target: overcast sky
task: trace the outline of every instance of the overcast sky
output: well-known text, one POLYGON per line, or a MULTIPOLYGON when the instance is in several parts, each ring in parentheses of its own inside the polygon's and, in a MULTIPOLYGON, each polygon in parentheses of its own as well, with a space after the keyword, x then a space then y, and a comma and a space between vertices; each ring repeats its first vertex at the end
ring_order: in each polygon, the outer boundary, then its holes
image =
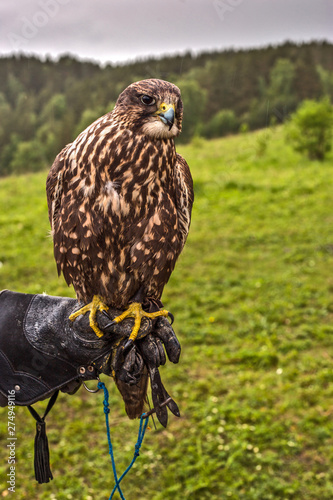
POLYGON ((19 52, 56 56, 63 53, 70 53, 84 59, 92 59, 103 62, 116 62, 135 59, 139 57, 169 53, 181 53, 187 50, 198 51, 213 49, 253 47, 280 43, 286 40, 303 41, 325 39, 333 42, 333 0, 0 0, 0 54, 19 52))

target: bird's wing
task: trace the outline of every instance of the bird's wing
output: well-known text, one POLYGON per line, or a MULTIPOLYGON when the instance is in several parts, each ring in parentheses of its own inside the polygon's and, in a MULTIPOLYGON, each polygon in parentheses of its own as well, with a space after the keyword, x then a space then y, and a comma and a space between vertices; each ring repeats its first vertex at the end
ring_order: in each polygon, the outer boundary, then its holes
MULTIPOLYGON (((110 226, 110 210, 116 211, 122 200, 115 188, 114 172, 107 168, 110 163, 122 163, 124 151, 116 137, 116 129, 106 114, 81 133, 75 141, 64 148, 56 158, 50 170, 46 184, 48 206, 54 246, 54 255, 59 275, 62 272, 68 285, 72 284, 80 300, 89 300, 92 295, 105 296, 108 283, 119 272, 115 266, 110 267, 114 260, 121 257, 119 249, 121 245, 112 245, 113 254, 105 257, 105 228, 110 226), (96 292, 91 292, 93 278, 96 292), (112 151, 112 162, 110 158, 109 151, 112 151), (108 146, 106 154, 105 142, 108 146)), ((117 238, 117 243, 122 236, 113 223, 113 229, 108 236, 109 240, 117 238)))
POLYGON ((177 153, 176 156, 175 181, 176 187, 176 200, 179 228, 181 236, 182 248, 184 247, 189 230, 191 219, 191 215, 194 198, 193 186, 193 182, 189 167, 187 163, 183 157, 177 153))
POLYGON ((56 219, 57 219, 61 204, 61 200, 63 193, 63 178, 64 158, 64 154, 66 147, 56 158, 49 172, 46 183, 46 189, 48 208, 48 214, 52 232, 53 232, 56 219))

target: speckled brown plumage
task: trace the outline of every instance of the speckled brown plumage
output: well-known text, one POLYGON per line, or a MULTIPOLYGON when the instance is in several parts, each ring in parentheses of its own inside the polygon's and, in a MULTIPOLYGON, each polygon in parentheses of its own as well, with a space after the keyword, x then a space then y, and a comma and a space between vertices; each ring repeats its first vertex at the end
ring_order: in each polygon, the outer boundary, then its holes
POLYGON ((115 109, 92 124, 60 152, 51 168, 47 180, 47 193, 50 219, 54 244, 54 252, 59 275, 62 271, 68 285, 72 284, 80 301, 89 302, 94 295, 99 295, 107 305, 123 309, 139 289, 143 290, 144 297, 159 299, 185 243, 189 228, 193 196, 192 180, 187 163, 175 150, 174 137, 181 131, 182 103, 179 90, 175 85, 164 81, 152 79, 131 84, 119 97, 115 109), (175 108, 175 121, 171 129, 156 116, 156 111, 162 102, 171 103, 175 108), (141 95, 147 95, 155 99, 155 104, 147 106, 141 100, 141 95))
MULTIPOLYGON (((98 295, 107 306, 123 309, 139 291, 142 298, 159 300, 186 240, 189 229, 193 197, 192 179, 187 163, 175 150, 174 139, 181 131, 183 108, 179 90, 173 83, 152 79, 131 84, 119 97, 114 110, 97 120, 61 151, 54 161, 47 179, 47 196, 58 274, 62 272, 68 285, 72 284, 79 300, 87 303, 98 295)), ((128 415, 133 418, 141 414, 146 396, 148 375, 145 369, 138 384, 132 387, 116 379, 117 385, 124 399, 128 415)))

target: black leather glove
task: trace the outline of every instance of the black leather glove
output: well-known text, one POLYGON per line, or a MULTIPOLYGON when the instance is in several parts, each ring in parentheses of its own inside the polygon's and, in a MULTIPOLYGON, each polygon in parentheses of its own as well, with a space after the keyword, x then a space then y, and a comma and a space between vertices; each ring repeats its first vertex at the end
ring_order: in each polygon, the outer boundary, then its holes
POLYGON ((81 316, 71 323, 69 316, 80 307, 77 301, 71 298, 26 294, 5 290, 0 293, 0 406, 7 406, 8 391, 15 390, 15 400, 17 405, 30 405, 49 396, 58 389, 71 394, 77 390, 83 381, 97 379, 100 373, 114 375, 125 384, 135 385, 148 370, 151 379, 152 399, 159 419, 164 426, 167 421, 166 408, 158 409, 159 405, 169 398, 167 405, 175 415, 179 415, 178 407, 171 399, 164 388, 157 368, 166 361, 163 345, 168 357, 173 363, 177 363, 180 355, 180 345, 171 326, 166 318, 162 317, 152 321, 144 317, 137 339, 133 345, 127 346, 133 323, 133 319, 127 319, 118 324, 109 326, 111 319, 119 315, 121 311, 110 308, 106 316, 98 312, 99 328, 106 334, 99 339, 89 326, 88 315, 81 316))

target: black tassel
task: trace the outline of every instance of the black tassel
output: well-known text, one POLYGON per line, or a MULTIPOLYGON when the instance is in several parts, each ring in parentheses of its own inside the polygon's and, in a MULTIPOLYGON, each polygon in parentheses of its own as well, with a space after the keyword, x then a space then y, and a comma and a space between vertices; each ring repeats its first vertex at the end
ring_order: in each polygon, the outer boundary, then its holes
POLYGON ((45 418, 50 410, 53 406, 57 398, 59 391, 56 391, 52 396, 49 401, 43 417, 40 416, 32 406, 28 406, 29 411, 36 421, 36 433, 34 447, 34 461, 35 479, 39 484, 46 483, 53 479, 53 476, 50 467, 50 461, 48 441, 46 433, 46 427, 45 418))
POLYGON ((35 477, 37 482, 41 484, 46 483, 53 479, 53 476, 50 468, 49 457, 49 452, 48 441, 46 433, 46 426, 45 422, 42 418, 41 420, 36 422, 36 433, 34 447, 34 461, 35 477))

